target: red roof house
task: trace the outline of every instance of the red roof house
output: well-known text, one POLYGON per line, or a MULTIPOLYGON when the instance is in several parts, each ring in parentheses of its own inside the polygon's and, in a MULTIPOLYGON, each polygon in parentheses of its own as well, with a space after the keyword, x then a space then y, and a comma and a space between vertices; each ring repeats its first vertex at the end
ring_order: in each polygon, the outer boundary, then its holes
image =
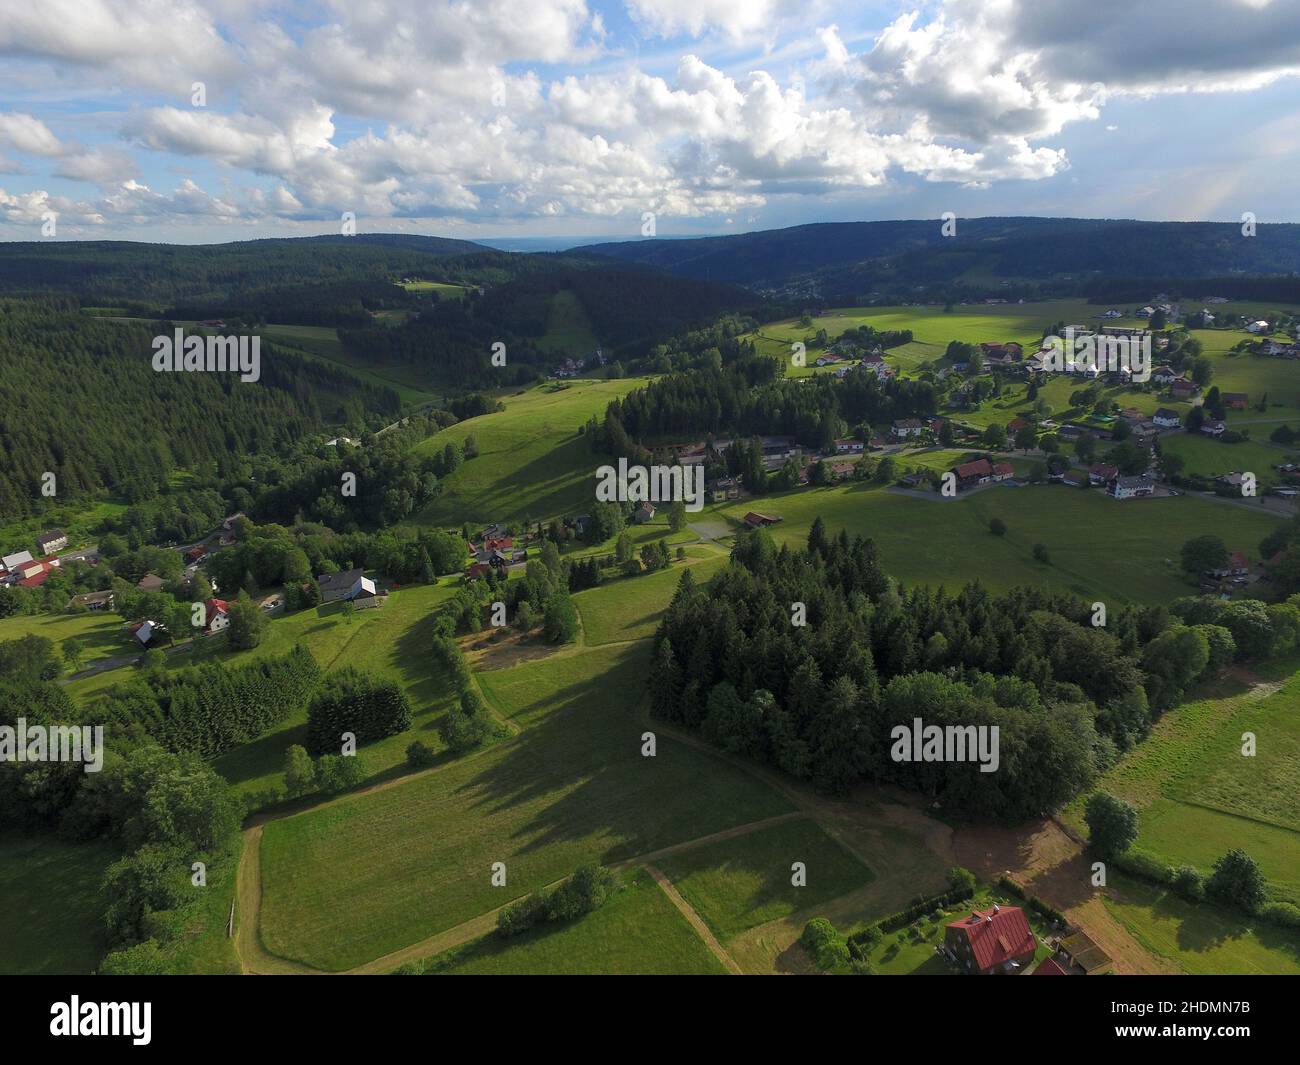
POLYGON ((945 945, 966 972, 983 974, 1014 973, 1024 968, 1033 959, 1037 942, 1021 907, 996 905, 985 911, 974 911, 968 916, 946 924, 945 945))

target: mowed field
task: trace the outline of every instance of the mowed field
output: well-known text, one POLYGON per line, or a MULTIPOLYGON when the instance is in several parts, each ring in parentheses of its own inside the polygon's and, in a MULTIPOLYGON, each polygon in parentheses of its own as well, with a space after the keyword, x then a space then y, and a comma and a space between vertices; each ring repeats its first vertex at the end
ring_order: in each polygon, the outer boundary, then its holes
POLYGON ((833 900, 873 881, 874 873, 812 821, 796 819, 671 855, 656 864, 723 942, 751 928, 833 900), (802 863, 807 883, 794 885, 793 864, 802 863))
POLYGON ((1029 583, 1113 602, 1161 602, 1194 591, 1178 570, 1179 548, 1188 539, 1208 532, 1222 537, 1229 547, 1256 558, 1260 540, 1277 525, 1277 517, 1241 506, 1188 496, 1117 501, 1100 492, 1055 485, 1020 487, 997 486, 945 500, 935 495, 923 498, 865 483, 783 493, 706 508, 705 516, 726 518, 738 529, 749 509, 784 518, 769 530, 777 542, 804 543, 814 519, 820 515, 832 536, 841 529, 876 540, 885 570, 907 584, 943 585, 951 591, 976 578, 995 593, 1029 583), (992 517, 1002 518, 1009 530, 1001 538, 987 531, 992 517), (1035 561, 1031 551, 1038 542, 1049 548, 1050 565, 1035 561))
POLYGON ((61 644, 72 637, 80 641, 85 648, 80 664, 83 669, 103 659, 132 654, 134 649, 126 636, 122 618, 115 613, 99 612, 89 612, 80 614, 20 615, 0 620, 0 643, 33 635, 47 638, 54 642, 56 658, 61 656, 61 644))
POLYGON ((488 936, 435 958, 425 972, 437 975, 720 975, 726 971, 647 872, 639 869, 621 876, 619 889, 596 911, 581 920, 561 926, 542 927, 509 940, 488 936))
MULTIPOLYGON (((1132 750, 1098 782, 1098 788, 1127 799, 1139 808, 1139 835, 1132 849, 1169 866, 1190 865, 1207 874, 1215 861, 1230 849, 1241 847, 1258 862, 1275 897, 1300 903, 1300 674, 1300 657, 1268 664, 1260 685, 1252 688, 1235 678, 1224 679, 1200 699, 1164 714, 1149 738, 1132 750), (1257 754, 1243 755, 1243 735, 1249 732, 1255 735, 1257 754)), ((1083 796, 1066 807, 1063 819, 1083 831, 1083 796)))
POLYGON ((109 865, 120 856, 114 847, 99 843, 68 843, 52 837, 14 836, 0 836, 0 971, 11 976, 42 975, 89 975, 95 971, 107 946, 102 924, 103 902, 99 895, 99 886, 109 865))
POLYGON ((594 498, 595 470, 609 459, 592 453, 579 430, 591 417, 602 418, 607 404, 647 382, 645 377, 616 380, 577 380, 549 383, 501 396, 505 410, 461 422, 416 445, 421 454, 435 454, 451 441, 461 444, 473 433, 480 453, 443 481, 443 493, 410 522, 416 526, 459 526, 464 522, 516 521, 526 517, 535 520, 588 511, 594 498))
POLYGON ((365 962, 458 924, 565 877, 584 861, 616 862, 728 828, 788 812, 790 803, 747 773, 694 748, 661 737, 655 758, 641 756, 643 724, 638 709, 644 687, 650 647, 642 643, 571 652, 514 667, 508 686, 494 686, 490 673, 480 678, 498 710, 526 726, 519 735, 488 750, 389 788, 351 797, 266 825, 262 842, 263 887, 261 937, 269 951, 328 971, 365 962), (492 864, 506 863, 507 886, 491 886, 492 864))

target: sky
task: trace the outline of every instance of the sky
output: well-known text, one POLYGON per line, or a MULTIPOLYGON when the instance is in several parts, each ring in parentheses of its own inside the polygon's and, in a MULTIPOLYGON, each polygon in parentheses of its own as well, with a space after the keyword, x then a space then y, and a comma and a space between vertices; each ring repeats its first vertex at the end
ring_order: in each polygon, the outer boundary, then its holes
POLYGON ((1300 0, 934 0, 926 3, 819 0, 370 0, 275 3, 261 0, 0 0, 0 240, 111 239, 197 243, 341 232, 349 215, 358 231, 478 237, 641 239, 652 215, 655 237, 741 232, 823 221, 1021 215, 1227 221, 1300 222, 1300 0))

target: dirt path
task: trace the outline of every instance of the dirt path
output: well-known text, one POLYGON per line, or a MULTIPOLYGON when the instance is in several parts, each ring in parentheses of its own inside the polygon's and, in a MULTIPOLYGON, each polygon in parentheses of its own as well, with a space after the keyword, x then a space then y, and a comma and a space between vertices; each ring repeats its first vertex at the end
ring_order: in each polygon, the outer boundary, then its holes
POLYGON ((662 872, 652 865, 644 865, 645 869, 692 926, 700 938, 714 955, 732 975, 743 975, 743 971, 717 939, 704 921, 677 890, 671 882, 662 872))
MULTIPOLYGON (((359 975, 388 973, 402 964, 445 952, 491 932, 502 909, 517 902, 517 898, 472 919, 434 934, 398 950, 336 974, 328 972, 270 953, 260 940, 261 885, 260 846, 265 823, 276 818, 267 817, 245 829, 236 885, 235 952, 245 974, 359 975)), ((618 871, 644 865, 650 871, 646 863, 693 848, 732 838, 805 816, 801 811, 796 811, 747 823, 663 848, 613 864, 611 868, 618 871)), ((696 914, 692 924, 712 950, 711 933, 696 914)), ((720 957, 729 968, 740 973, 739 966, 723 951, 720 957)), ((403 777, 365 790, 379 790, 411 778, 403 777)), ((563 881, 557 881, 538 890, 550 890, 563 881)), ((664 875, 656 870, 651 872, 659 881, 664 875)), ((683 898, 676 905, 690 909, 683 898)), ((718 943, 716 953, 723 948, 718 943)))

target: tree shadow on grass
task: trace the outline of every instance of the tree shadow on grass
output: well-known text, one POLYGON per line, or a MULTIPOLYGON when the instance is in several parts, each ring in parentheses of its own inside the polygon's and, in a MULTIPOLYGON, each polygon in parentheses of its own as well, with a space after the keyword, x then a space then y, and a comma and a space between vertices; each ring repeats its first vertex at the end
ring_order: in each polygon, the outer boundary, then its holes
POLYGON ((650 654, 648 645, 638 644, 616 654, 592 651, 611 667, 569 685, 511 716, 526 723, 526 728, 458 789, 458 795, 482 817, 527 804, 535 811, 511 833, 520 854, 590 839, 602 841, 593 857, 614 862, 743 823, 786 812, 791 808, 783 798, 739 769, 688 746, 659 737, 655 757, 641 755, 645 726, 636 712, 645 686, 650 654))

